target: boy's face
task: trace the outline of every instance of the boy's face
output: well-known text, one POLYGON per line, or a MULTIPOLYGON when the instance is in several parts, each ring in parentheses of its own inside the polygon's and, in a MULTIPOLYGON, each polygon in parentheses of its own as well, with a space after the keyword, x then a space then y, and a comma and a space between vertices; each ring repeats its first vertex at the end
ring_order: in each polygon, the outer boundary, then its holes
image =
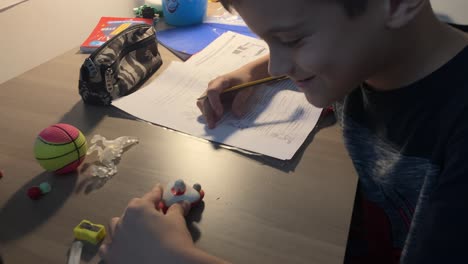
POLYGON ((270 50, 270 61, 269 70, 271 75, 288 75, 301 88, 309 102, 318 107, 324 107, 342 98, 361 83, 381 69, 389 43, 384 21, 385 12, 384 1, 370 0, 364 13, 356 17, 350 18, 338 1, 326 0, 240 0, 234 3, 234 7, 253 31, 268 43, 270 50))

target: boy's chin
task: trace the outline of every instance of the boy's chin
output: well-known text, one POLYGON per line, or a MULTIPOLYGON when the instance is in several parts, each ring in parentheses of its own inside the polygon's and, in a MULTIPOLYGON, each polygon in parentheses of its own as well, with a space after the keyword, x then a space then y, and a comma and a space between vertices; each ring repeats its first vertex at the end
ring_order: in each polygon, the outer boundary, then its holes
POLYGON ((307 93, 305 93, 306 98, 309 103, 318 108, 325 108, 331 105, 331 104, 335 102, 329 98, 324 97, 316 95, 312 95, 307 93))

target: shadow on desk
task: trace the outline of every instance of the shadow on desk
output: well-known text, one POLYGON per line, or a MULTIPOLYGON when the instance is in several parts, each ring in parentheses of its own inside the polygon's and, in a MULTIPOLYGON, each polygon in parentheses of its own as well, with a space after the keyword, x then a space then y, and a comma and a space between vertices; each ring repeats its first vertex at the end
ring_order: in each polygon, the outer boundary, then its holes
POLYGON ((89 105, 80 100, 65 114, 61 118, 58 123, 66 123, 71 124, 75 126, 81 130, 85 136, 89 136, 89 133, 106 117, 124 118, 125 119, 135 120, 134 117, 114 107, 110 106, 101 106, 89 105))
MULTIPOLYGON (((311 133, 307 137, 304 142, 295 154, 292 159, 288 160, 282 160, 274 158, 264 155, 258 155, 246 153, 242 151, 237 150, 234 148, 228 148, 228 149, 246 157, 257 161, 265 165, 287 173, 289 172, 293 172, 299 163, 302 158, 305 149, 313 140, 316 134, 322 129, 333 125, 336 123, 336 119, 333 114, 329 114, 320 118, 316 126, 311 133)), ((224 148, 224 146, 215 142, 210 142, 215 149, 224 148)))
MULTIPOLYGON (((89 136, 89 134, 94 128, 105 117, 109 117, 122 118, 132 120, 138 120, 134 116, 130 115, 123 111, 117 108, 109 106, 96 106, 84 104, 81 100, 72 107, 72 109, 61 118, 60 122, 72 124, 80 128, 80 129, 84 134, 89 136)), ((316 126, 296 153, 291 160, 281 160, 262 155, 254 155, 233 149, 230 150, 247 157, 258 161, 263 164, 285 172, 289 172, 294 171, 301 159, 305 148, 310 144, 317 133, 322 129, 332 125, 336 122, 334 115, 331 114, 320 118, 316 126)), ((93 187, 97 187, 97 189, 103 186, 106 182, 92 182, 93 187)), ((212 147, 216 149, 223 148, 221 144, 211 141, 212 147)), ((217 138, 218 141, 223 141, 223 138, 217 138)), ((90 188, 93 190, 96 188, 90 188)), ((89 193, 92 190, 88 190, 89 193)))
POLYGON ((202 214, 204 210, 206 204, 202 201, 201 203, 191 209, 189 214, 186 217, 187 228, 191 234, 193 241, 195 242, 199 240, 201 236, 201 233, 199 229, 195 224, 200 222, 202 218, 202 214))
MULTIPOLYGON (((73 192, 77 184, 77 172, 66 175, 57 176, 50 172, 44 172, 39 174, 26 183, 18 190, 14 193, 0 210, 0 243, 4 243, 21 238, 33 231, 44 223, 58 211, 73 192), (28 189, 34 186, 38 186, 44 182, 48 182, 53 188, 49 194, 45 195, 38 201, 31 200, 27 195, 28 189)), ((104 107, 85 105, 81 100, 74 104, 70 110, 60 118, 58 122, 71 124, 79 128, 84 134, 88 134, 105 116, 111 116, 121 118, 132 118, 124 113, 118 112, 114 107, 104 107)))
POLYGON ((20 238, 32 231, 46 221, 55 214, 58 209, 62 207, 64 203, 73 192, 78 177, 73 173, 61 176, 56 176, 49 172, 45 172, 38 175, 28 182, 21 188, 6 202, 4 207, 0 209, 0 242, 3 243, 20 238), (27 191, 30 187, 39 185, 44 182, 48 182, 53 187, 52 191, 37 201, 31 200, 27 195, 27 191))

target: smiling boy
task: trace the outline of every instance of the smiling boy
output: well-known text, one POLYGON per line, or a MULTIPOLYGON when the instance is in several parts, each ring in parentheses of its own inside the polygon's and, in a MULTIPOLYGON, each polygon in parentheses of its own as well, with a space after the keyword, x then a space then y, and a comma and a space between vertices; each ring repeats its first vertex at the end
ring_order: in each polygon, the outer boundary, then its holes
MULTIPOLYGON (((441 22, 437 19, 428 0, 220 0, 225 7, 235 9, 243 18, 249 27, 269 45, 270 55, 211 81, 207 90, 208 98, 197 102, 210 128, 214 127, 225 111, 220 99, 220 93, 230 86, 272 75, 286 75, 295 82, 311 104, 319 107, 334 106, 336 115, 343 128, 345 143, 359 175, 359 182, 345 263, 468 263, 464 240, 468 233, 468 164, 464 161, 468 156, 468 106, 468 37, 462 31, 441 22)), ((170 250, 190 262, 209 263, 222 261, 196 249, 190 242, 187 251, 173 245, 170 250)), ((248 103, 252 90, 242 90, 234 98, 231 111, 240 117, 248 110, 248 103)), ((152 233, 156 240, 169 240, 164 233, 152 233)), ((112 259, 113 254, 126 254, 107 251, 104 246, 105 257, 112 259)), ((143 207, 130 205, 131 210, 144 210, 143 207)), ((143 225, 151 231, 152 220, 143 225)), ((122 219, 118 219, 112 226, 118 226, 122 219)))

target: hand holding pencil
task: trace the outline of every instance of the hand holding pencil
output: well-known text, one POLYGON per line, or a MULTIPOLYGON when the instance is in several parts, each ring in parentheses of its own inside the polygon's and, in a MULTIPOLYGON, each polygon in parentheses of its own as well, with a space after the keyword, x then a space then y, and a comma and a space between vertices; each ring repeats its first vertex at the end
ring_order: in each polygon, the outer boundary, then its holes
MULTIPOLYGON (((238 90, 251 87, 268 83, 272 82, 277 81, 283 80, 289 78, 286 76, 271 76, 269 77, 244 83, 232 86, 222 91, 221 94, 224 94, 229 92, 238 91, 238 90)), ((207 93, 206 92, 201 96, 200 97, 196 99, 199 100, 203 99, 207 97, 207 93)))
POLYGON ((213 80, 209 83, 207 91, 197 99, 197 105, 205 118, 209 128, 214 128, 216 124, 222 117, 226 106, 222 101, 222 95, 228 94, 232 92, 237 91, 230 105, 231 111, 236 117, 241 117, 248 111, 249 99, 254 89, 259 86, 259 85, 282 80, 288 78, 284 76, 271 77, 255 80, 249 80, 247 74, 240 74, 232 72, 234 73, 221 76, 213 80))

